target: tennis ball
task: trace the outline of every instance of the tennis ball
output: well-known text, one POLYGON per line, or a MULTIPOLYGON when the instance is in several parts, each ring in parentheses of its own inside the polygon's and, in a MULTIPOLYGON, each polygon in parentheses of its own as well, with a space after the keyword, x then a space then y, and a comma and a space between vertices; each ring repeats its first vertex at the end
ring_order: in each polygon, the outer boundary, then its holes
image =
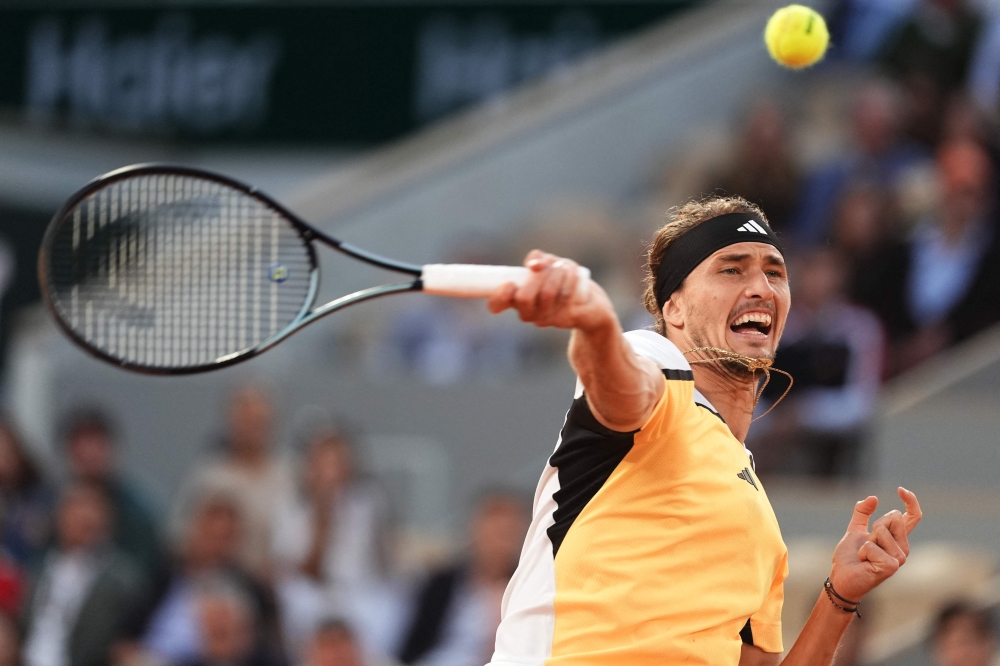
POLYGON ((800 69, 813 65, 823 57, 829 42, 829 33, 823 17, 813 9, 796 3, 777 10, 768 21, 764 35, 765 43, 772 58, 780 64, 793 69, 800 69))

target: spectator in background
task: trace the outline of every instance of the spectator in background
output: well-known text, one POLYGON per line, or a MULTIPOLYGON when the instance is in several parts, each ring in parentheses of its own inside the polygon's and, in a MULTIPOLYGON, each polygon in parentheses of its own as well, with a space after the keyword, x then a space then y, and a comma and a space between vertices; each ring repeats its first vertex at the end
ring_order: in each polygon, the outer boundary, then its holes
POLYGON ((964 85, 981 27, 981 19, 972 7, 964 0, 920 0, 911 14, 888 38, 883 49, 882 61, 891 73, 900 80, 914 76, 925 77, 944 94, 960 88, 964 85))
POLYGON ((964 87, 980 29, 981 19, 965 0, 920 0, 912 14, 887 41, 882 60, 888 71, 902 84, 907 102, 907 135, 930 148, 936 146, 940 137, 941 119, 946 101, 951 93, 964 87))
POLYGON ((829 244, 837 253, 843 262, 846 275, 846 290, 852 300, 858 300, 858 295, 878 287, 871 284, 873 274, 872 265, 886 250, 887 246, 894 241, 892 233, 892 207, 888 193, 876 184, 859 182, 847 186, 834 214, 829 244))
POLYGON ((130 631, 132 638, 140 640, 143 649, 159 660, 176 663, 193 660, 202 652, 202 636, 199 629, 197 592, 202 580, 224 580, 232 587, 240 589, 255 604, 254 615, 259 618, 262 636, 272 645, 278 645, 278 635, 276 606, 270 592, 239 566, 239 554, 242 543, 242 518, 235 502, 223 495, 207 495, 198 501, 192 511, 174 562, 168 573, 155 583, 146 612, 136 617, 130 631))
POLYGON ((842 195, 835 209, 830 236, 831 245, 846 256, 855 257, 866 256, 879 248, 888 238, 891 232, 890 215, 890 198, 887 192, 876 184, 867 182, 855 182, 846 185, 842 195))
POLYGON ((112 646, 121 634, 127 617, 136 608, 143 593, 144 584, 141 571, 129 557, 115 548, 111 540, 112 508, 104 487, 93 482, 77 481, 66 488, 59 501, 56 520, 57 545, 46 557, 38 576, 26 615, 27 636, 24 651, 25 663, 29 666, 102 666, 110 662, 112 646))
MULTIPOLYGON (((491 380, 515 374, 524 367, 524 357, 528 349, 526 334, 521 326, 508 322, 491 320, 480 304, 470 299, 434 298, 415 302, 410 306, 396 310, 372 359, 375 372, 412 376, 429 384, 448 385, 474 378, 491 380)), ((489 264, 505 263, 497 255, 497 239, 469 237, 461 240, 446 252, 451 263, 489 264)))
POLYGON ((344 621, 335 619, 325 621, 317 628, 309 642, 305 655, 303 666, 364 666, 364 662, 359 645, 352 630, 344 621))
POLYGON ((931 639, 932 651, 936 666, 993 666, 997 653, 996 629, 992 615, 988 610, 975 608, 966 603, 958 603, 947 606, 939 615, 931 639))
POLYGON ((471 523, 469 552, 465 558, 432 574, 417 594, 409 625, 403 640, 399 658, 404 664, 419 664, 423 666, 478 666, 490 660, 500 619, 501 601, 507 585, 516 568, 528 521, 527 508, 518 496, 503 491, 486 494, 477 506, 471 523))
POLYGON ((365 607, 383 601, 388 563, 388 507, 386 499, 377 487, 358 478, 354 468, 351 446, 345 434, 334 430, 321 430, 314 433, 307 443, 302 462, 300 485, 294 493, 274 499, 277 506, 272 552, 281 578, 278 586, 286 637, 293 646, 300 647, 326 617, 333 615, 351 618, 372 650, 391 646, 378 646, 380 636, 393 631, 369 626, 365 620, 374 616, 384 621, 390 620, 386 613, 369 613, 365 607))
POLYGON ((852 151, 820 167, 807 177, 802 193, 801 205, 796 214, 792 232, 793 241, 800 247, 815 245, 829 235, 833 213, 846 188, 852 183, 865 182, 892 192, 911 170, 927 164, 928 152, 912 143, 900 138, 900 101, 897 89, 884 82, 871 82, 861 87, 855 100, 852 118, 854 137, 854 147, 852 151))
POLYGON ((283 666, 283 661, 261 637, 254 604, 241 588, 231 585, 226 579, 208 579, 200 583, 196 595, 199 625, 198 631, 202 638, 200 652, 194 659, 180 663, 190 666, 283 666))
POLYGON ((827 58, 841 58, 854 63, 861 63, 875 59, 883 49, 887 38, 893 34, 906 19, 913 8, 914 0, 839 0, 825 13, 829 24, 831 41, 837 48, 828 53, 827 58))
POLYGON ((950 345, 966 338, 1000 320, 1000 276, 994 268, 1000 258, 1000 245, 992 191, 993 167, 984 150, 971 142, 946 143, 937 158, 943 196, 936 212, 919 223, 910 239, 892 246, 871 262, 872 279, 869 288, 858 295, 860 301, 873 309, 882 320, 894 349, 893 373, 907 370, 950 345))
MULTIPOLYGON (((790 312, 775 365, 795 377, 795 391, 780 406, 774 420, 783 425, 785 433, 772 431, 756 436, 753 449, 758 472, 798 472, 821 477, 850 476, 858 472, 858 455, 864 432, 875 406, 883 369, 883 334, 877 317, 867 309, 848 303, 844 294, 845 267, 839 256, 829 249, 813 249, 797 255, 791 265, 790 272, 796 284, 795 308, 790 312)), ((766 395, 773 401, 788 384, 778 377, 766 395)))
POLYGON ((716 187, 726 192, 739 195, 765 208, 774 229, 780 233, 788 231, 797 203, 801 177, 797 166, 792 156, 786 117, 772 101, 762 101, 754 106, 746 120, 741 135, 736 143, 736 151, 726 170, 711 179, 712 190, 716 187))
POLYGON ((243 527, 243 536, 240 558, 241 564, 263 580, 269 577, 268 558, 272 536, 272 524, 275 498, 285 496, 292 484, 289 466, 275 453, 273 440, 274 416, 271 400, 260 388, 248 385, 237 390, 230 400, 228 412, 228 432, 221 455, 198 465, 180 496, 175 516, 175 524, 191 509, 190 504, 207 494, 220 494, 234 498, 240 511, 243 527))
POLYGON ((38 467, 28 454, 20 437, 9 420, 0 419, 0 503, 2 519, 0 523, 0 540, 4 557, 8 558, 19 567, 30 570, 37 565, 52 536, 51 514, 54 504, 54 492, 44 480, 38 467))
POLYGON ((100 485, 105 491, 111 503, 112 531, 114 543, 151 577, 161 563, 161 546, 158 522, 146 496, 140 489, 140 485, 125 476, 116 463, 117 446, 114 426, 106 414, 98 410, 91 409, 73 412, 66 420, 63 432, 68 467, 72 479, 100 485))

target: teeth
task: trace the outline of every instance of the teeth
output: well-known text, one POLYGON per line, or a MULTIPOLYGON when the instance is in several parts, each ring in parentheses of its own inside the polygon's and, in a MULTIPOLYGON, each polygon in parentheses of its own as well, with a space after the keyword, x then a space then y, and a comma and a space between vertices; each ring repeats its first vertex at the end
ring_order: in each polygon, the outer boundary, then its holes
POLYGON ((771 315, 764 313, 758 313, 747 313, 737 318, 732 325, 737 326, 749 322, 755 322, 760 323, 766 327, 771 325, 772 321, 771 315))

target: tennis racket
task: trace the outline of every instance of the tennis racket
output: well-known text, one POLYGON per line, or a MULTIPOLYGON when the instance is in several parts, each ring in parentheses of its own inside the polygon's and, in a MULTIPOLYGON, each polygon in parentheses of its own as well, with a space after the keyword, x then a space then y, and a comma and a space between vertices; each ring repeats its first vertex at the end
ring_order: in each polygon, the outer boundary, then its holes
MULTIPOLYGON (((187 374, 213 370, 252 358, 323 316, 355 304, 383 296, 417 291, 451 297, 486 297, 505 282, 524 283, 530 271, 523 267, 447 264, 415 265, 384 258, 344 243, 312 227, 260 191, 224 176, 198 169, 159 165, 134 165, 100 176, 73 195, 57 212, 46 232, 39 256, 39 277, 44 301, 63 331, 86 351, 121 368, 151 374, 187 374), (320 276, 315 244, 321 243, 359 261, 409 276, 406 281, 370 287, 315 306, 320 276)), ((590 271, 580 268, 580 296, 586 293, 590 271)))

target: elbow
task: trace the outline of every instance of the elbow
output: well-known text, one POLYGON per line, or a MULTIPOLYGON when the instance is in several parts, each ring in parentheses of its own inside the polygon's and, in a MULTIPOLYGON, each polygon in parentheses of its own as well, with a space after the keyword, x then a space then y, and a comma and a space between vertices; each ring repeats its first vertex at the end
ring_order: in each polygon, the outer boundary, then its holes
POLYGON ((597 421, 611 430, 618 432, 631 432, 639 430, 649 419, 655 408, 661 393, 652 388, 635 395, 620 397, 625 399, 600 400, 595 401, 588 394, 587 398, 590 409, 597 421))

